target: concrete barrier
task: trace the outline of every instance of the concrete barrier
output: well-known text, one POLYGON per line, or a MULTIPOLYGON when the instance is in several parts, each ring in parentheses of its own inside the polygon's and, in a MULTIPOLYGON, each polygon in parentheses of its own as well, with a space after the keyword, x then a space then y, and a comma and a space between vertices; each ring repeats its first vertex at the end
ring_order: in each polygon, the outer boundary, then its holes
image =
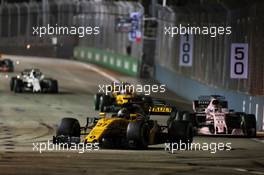
POLYGON ((98 49, 78 46, 74 48, 74 50, 73 54, 75 59, 99 65, 128 75, 133 76, 138 76, 140 63, 139 59, 131 57, 124 55, 113 53, 106 51, 98 49))
POLYGON ((238 111, 242 111, 248 113, 252 113, 256 115, 257 121, 257 126, 258 130, 264 130, 264 96, 253 96, 233 91, 230 91, 213 87, 209 87, 201 83, 196 80, 193 80, 178 74, 156 64, 155 78, 162 83, 167 85, 168 88, 176 93, 180 96, 190 101, 197 99, 198 96, 203 95, 210 95, 214 94, 221 95, 225 96, 229 103, 229 108, 238 111))

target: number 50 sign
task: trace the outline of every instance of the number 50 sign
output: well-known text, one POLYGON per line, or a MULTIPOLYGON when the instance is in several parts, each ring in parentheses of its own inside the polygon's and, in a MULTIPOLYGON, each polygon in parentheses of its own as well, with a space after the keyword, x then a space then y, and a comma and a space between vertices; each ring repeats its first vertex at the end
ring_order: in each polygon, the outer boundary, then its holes
POLYGON ((231 46, 231 62, 230 77, 234 79, 247 79, 248 77, 248 44, 246 43, 232 43, 231 46))

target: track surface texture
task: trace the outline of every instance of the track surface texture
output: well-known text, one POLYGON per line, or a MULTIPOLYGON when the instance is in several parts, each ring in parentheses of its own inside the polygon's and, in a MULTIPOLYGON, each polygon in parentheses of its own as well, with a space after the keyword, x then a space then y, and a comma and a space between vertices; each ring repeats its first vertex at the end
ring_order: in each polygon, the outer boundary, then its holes
MULTIPOLYGON (((97 67, 100 72, 94 70, 96 66, 68 60, 51 59, 32 57, 9 56, 15 61, 20 62, 16 66, 15 73, 6 74, 1 72, 0 77, 0 148, 0 174, 9 175, 21 174, 30 175, 34 175, 41 174, 45 175, 54 174, 74 175, 81 174, 113 174, 117 175, 122 174, 166 175, 175 174, 237 174, 241 175, 258 174, 264 174, 264 144, 253 139, 239 138, 213 137, 195 137, 194 143, 231 143, 232 150, 217 151, 213 154, 213 148, 207 151, 201 150, 175 151, 173 154, 167 150, 165 152, 165 144, 152 146, 147 150, 108 150, 90 151, 86 150, 83 154, 73 150, 69 151, 56 150, 40 152, 33 147, 33 143, 37 143, 46 142, 52 138, 62 117, 75 117, 84 125, 87 117, 98 114, 93 110, 93 96, 98 90, 98 84, 109 84, 113 77, 117 79, 134 83, 156 83, 154 82, 148 82, 131 78, 97 67), (27 93, 19 94, 15 94, 9 90, 9 84, 10 76, 17 74, 25 68, 30 68, 33 67, 38 68, 45 74, 58 80, 60 94, 33 94, 27 93)), ((172 101, 181 108, 186 109, 190 109, 192 105, 170 92, 159 95, 172 101)), ((166 117, 159 117, 158 115, 157 120, 166 121, 166 117)))

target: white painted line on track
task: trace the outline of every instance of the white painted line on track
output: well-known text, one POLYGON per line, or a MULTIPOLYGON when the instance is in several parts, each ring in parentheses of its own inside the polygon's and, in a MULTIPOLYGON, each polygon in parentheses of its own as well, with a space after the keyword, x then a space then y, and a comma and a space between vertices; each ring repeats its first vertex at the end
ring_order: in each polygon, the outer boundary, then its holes
POLYGON ((260 143, 263 143, 264 145, 264 139, 260 140, 262 139, 255 138, 253 138, 251 139, 260 143))
POLYGON ((115 77, 108 74, 99 68, 96 67, 90 64, 84 64, 85 67, 103 76, 106 78, 110 79, 110 80, 115 82, 119 82, 119 80, 115 77))

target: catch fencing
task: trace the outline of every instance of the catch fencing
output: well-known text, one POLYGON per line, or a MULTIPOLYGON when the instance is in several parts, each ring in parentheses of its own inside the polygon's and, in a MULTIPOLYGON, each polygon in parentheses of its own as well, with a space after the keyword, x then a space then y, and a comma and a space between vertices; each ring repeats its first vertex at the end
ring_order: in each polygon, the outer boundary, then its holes
MULTIPOLYGON (((129 50, 130 55, 136 58, 141 58, 142 52, 142 44, 135 43, 128 41, 128 33, 115 32, 115 19, 118 17, 129 17, 131 12, 137 12, 144 13, 143 7, 139 3, 127 2, 104 2, 82 1, 62 0, 64 1, 52 1, 52 3, 46 1, 38 2, 2 4, 0 7, 0 48, 3 52, 9 48, 13 48, 10 52, 20 50, 22 51, 31 50, 26 53, 30 53, 34 52, 34 48, 41 47, 45 47, 51 51, 63 53, 67 52, 66 57, 73 53, 73 48, 77 45, 101 49, 122 54, 127 54, 129 50), (33 34, 34 30, 33 27, 49 26, 75 27, 100 26, 100 35, 91 35, 83 37, 78 37, 78 35, 47 35, 40 37, 33 34)), ((41 54, 45 55, 45 51, 41 54)))
POLYGON ((156 55, 155 60, 156 64, 185 77, 198 81, 211 87, 215 87, 251 95, 255 95, 264 96, 264 41, 264 15, 263 11, 264 7, 264 2, 256 1, 249 6, 235 8, 223 6, 221 4, 209 5, 197 5, 195 4, 182 7, 171 8, 165 7, 159 7, 157 15, 158 23, 158 36, 156 42, 156 55), (181 24, 187 26, 196 26, 200 27, 207 26, 215 26, 232 27, 232 33, 229 35, 222 35, 214 37, 210 37, 209 35, 193 35, 193 62, 191 67, 184 67, 179 65, 180 47, 180 35, 176 35, 172 37, 164 33, 164 28, 174 26, 178 26, 181 24), (230 61, 231 43, 248 43, 248 79, 234 79, 230 78, 230 61))

